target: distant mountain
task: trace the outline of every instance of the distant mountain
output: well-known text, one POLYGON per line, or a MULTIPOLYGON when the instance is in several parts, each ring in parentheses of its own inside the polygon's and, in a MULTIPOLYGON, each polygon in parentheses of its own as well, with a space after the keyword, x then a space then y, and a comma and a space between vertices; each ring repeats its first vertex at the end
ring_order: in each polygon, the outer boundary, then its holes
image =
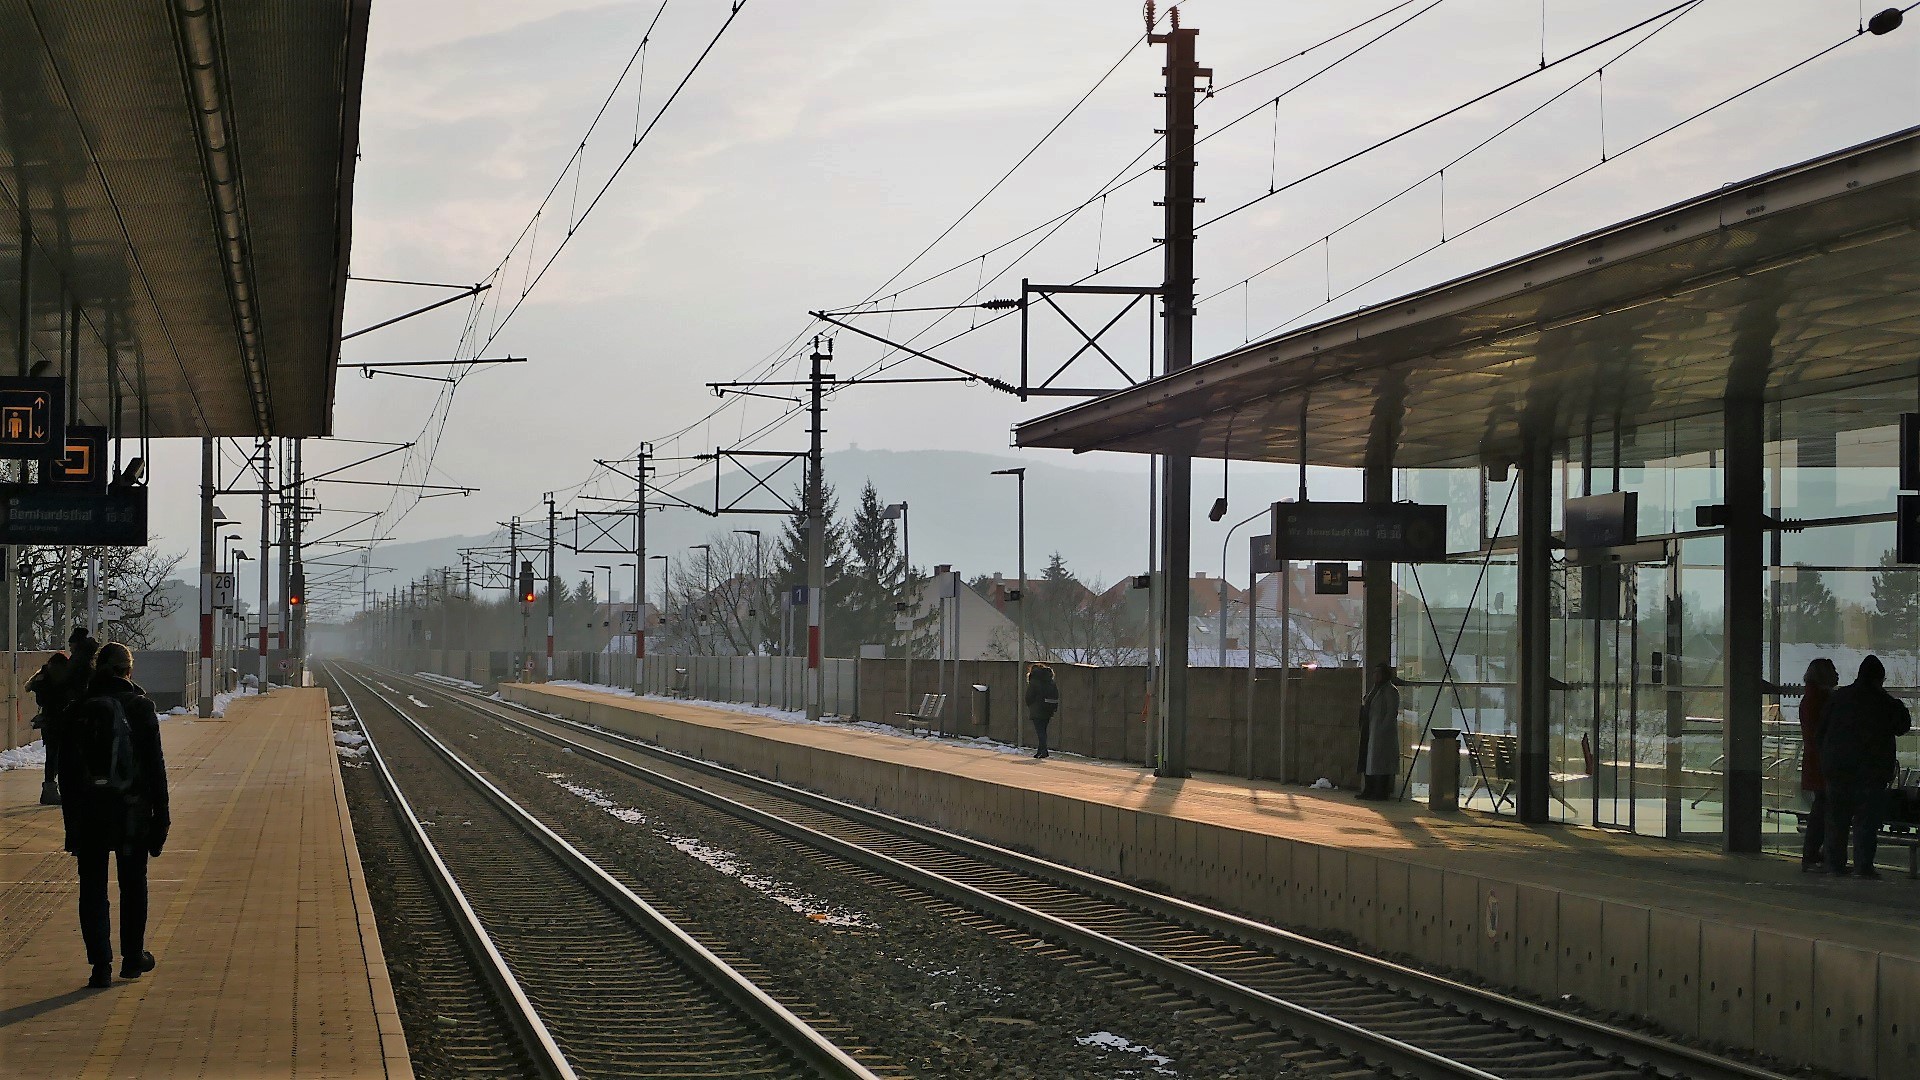
MULTIPOLYGON (((857 511, 862 486, 871 481, 884 502, 908 502, 912 562, 925 568, 948 562, 966 574, 1016 572, 1016 480, 991 474, 995 469, 1026 467, 1028 575, 1036 576, 1055 550, 1084 582, 1108 584, 1145 570, 1148 558, 1149 487, 1147 458, 1120 455, 1075 457, 1062 453, 997 454, 936 450, 912 451, 854 449, 824 454, 824 472, 836 491, 842 517, 857 511)), ((1200 461, 1194 467, 1192 566, 1211 575, 1220 573, 1221 546, 1227 527, 1296 491, 1291 467, 1234 464, 1229 513, 1216 525, 1205 516, 1221 488, 1221 463, 1200 461)), ((651 511, 648 520, 648 553, 698 559, 687 547, 733 529, 760 528, 766 535, 769 557, 783 517, 735 514, 715 519, 689 510, 651 511)), ((380 546, 371 562, 395 569, 369 578, 375 592, 404 583, 440 566, 460 567, 459 549, 499 542, 495 536, 446 537, 380 546)), ((1314 498, 1355 499, 1359 494, 1358 473, 1310 470, 1314 498)), ((576 582, 586 567, 632 561, 618 556, 574 556, 562 548, 557 562, 561 577, 576 582)), ((1245 537, 1267 531, 1262 520, 1239 528, 1228 556, 1229 577, 1245 577, 1245 537)), ((673 488, 677 496, 703 506, 714 503, 712 473, 673 488)), ((722 471, 720 497, 729 501, 752 486, 743 473, 722 471)), ((797 462, 777 474, 773 488, 789 498, 801 475, 797 462)), ((615 586, 623 599, 631 591, 631 571, 621 571, 615 586)), ((763 491, 744 504, 767 509, 779 505, 763 491)), ((570 541, 573 529, 563 522, 560 540, 570 541)), ((544 522, 533 522, 539 533, 544 544, 544 522)))

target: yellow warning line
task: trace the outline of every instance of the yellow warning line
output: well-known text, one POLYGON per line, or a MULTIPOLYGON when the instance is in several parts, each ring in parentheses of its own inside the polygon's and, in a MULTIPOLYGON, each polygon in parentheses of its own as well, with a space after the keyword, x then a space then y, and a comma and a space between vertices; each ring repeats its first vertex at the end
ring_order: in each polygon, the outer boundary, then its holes
MULTIPOLYGON (((189 903, 218 845, 218 840, 248 789, 248 784, 268 746, 276 742, 263 731, 257 748, 199 851, 191 868, 175 894, 157 930, 149 936, 150 951, 164 955, 166 947, 185 916, 189 903)), ((155 980, 147 979, 133 986, 122 984, 122 994, 80 1076, 84 1080, 106 1080, 114 1075, 132 1028, 133 1017, 155 980)))

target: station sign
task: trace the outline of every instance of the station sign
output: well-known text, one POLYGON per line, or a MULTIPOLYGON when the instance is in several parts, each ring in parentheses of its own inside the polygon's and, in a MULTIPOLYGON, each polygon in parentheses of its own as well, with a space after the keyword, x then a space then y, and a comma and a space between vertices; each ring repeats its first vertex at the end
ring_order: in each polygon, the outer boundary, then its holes
POLYGON ((41 482, 74 491, 103 492, 107 490, 107 429, 86 424, 72 424, 67 427, 66 455, 51 459, 39 468, 41 482))
POLYGON ((40 377, 0 377, 0 459, 46 460, 63 456, 66 451, 66 409, 64 381, 60 378, 40 377))
POLYGON ((1350 565, 1345 562, 1316 562, 1313 568, 1314 593, 1320 595, 1348 595, 1350 591, 1350 565))
POLYGON ((1607 494, 1568 498, 1564 505, 1564 540, 1567 547, 1574 549, 1610 548, 1631 545, 1637 541, 1637 492, 1624 491, 1607 494))
POLYGON ((144 547, 148 541, 148 488, 142 487, 98 494, 40 485, 0 484, 0 544, 71 546, 105 546, 144 547))
POLYGON ((232 608, 235 591, 235 574, 228 572, 217 572, 212 575, 212 607, 218 610, 226 610, 232 608))
POLYGON ((1272 506, 1272 533, 1276 557, 1285 560, 1315 560, 1423 562, 1443 561, 1445 557, 1446 506, 1406 503, 1284 502, 1272 506))

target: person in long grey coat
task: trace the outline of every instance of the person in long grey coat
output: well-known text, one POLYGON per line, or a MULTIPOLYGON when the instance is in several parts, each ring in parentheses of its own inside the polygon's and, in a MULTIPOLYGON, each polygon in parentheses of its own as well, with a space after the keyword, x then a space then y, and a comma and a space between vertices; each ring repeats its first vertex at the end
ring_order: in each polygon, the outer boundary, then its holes
POLYGON ((1391 798, 1392 784, 1400 766, 1398 722, 1400 709, 1400 697, 1393 665, 1381 663, 1376 670, 1375 680, 1360 708, 1360 767, 1364 780, 1359 799, 1384 800, 1391 798))

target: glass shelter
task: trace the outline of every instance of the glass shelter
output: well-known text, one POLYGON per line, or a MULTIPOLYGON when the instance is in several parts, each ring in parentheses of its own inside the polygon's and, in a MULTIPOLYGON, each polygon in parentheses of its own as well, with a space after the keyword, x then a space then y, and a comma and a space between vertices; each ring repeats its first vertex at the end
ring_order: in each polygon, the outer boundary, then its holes
MULTIPOLYGON (((1895 559, 1900 416, 1920 403, 1920 127, 1748 180, 1381 305, 1259 342, 1171 375, 1018 425, 1018 445, 1294 461, 1304 440, 1311 464, 1361 469, 1368 501, 1406 500, 1449 507, 1445 561, 1367 565, 1367 664, 1398 664, 1411 762, 1402 790, 1423 794, 1431 729, 1463 731, 1465 805, 1497 814, 1721 843, 1732 851, 1798 847, 1801 822, 1799 696, 1808 661, 1827 656, 1848 681, 1868 653, 1882 657, 1896 695, 1920 700, 1920 569, 1895 559), (1594 506, 1610 507, 1612 529, 1569 528, 1569 506, 1583 523, 1594 506)), ((1920 771, 1920 735, 1901 740, 1902 767, 1920 771)))

